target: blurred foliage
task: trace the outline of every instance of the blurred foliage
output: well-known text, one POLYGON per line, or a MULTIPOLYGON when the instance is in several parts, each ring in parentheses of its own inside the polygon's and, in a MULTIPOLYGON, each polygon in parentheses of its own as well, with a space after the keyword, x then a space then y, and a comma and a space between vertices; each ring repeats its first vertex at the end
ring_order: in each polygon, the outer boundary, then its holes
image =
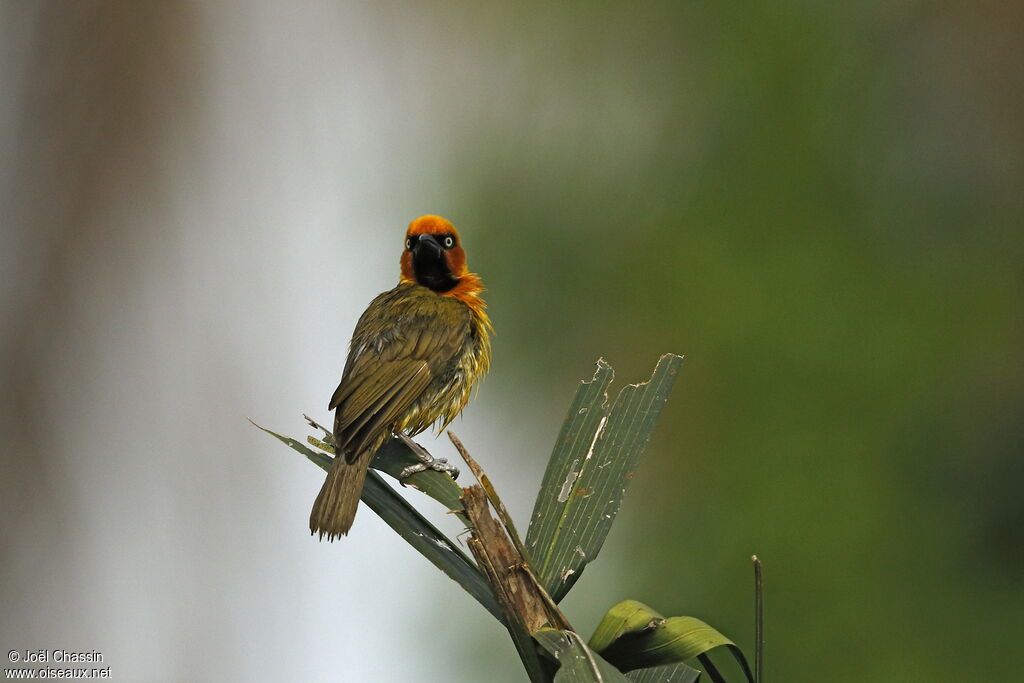
MULTIPOLYGON (((1024 137, 1019 126, 1024 64, 1021 7, 989 2, 959 7, 924 2, 762 3, 660 3, 635 7, 535 4, 480 37, 510 63, 499 106, 482 107, 451 168, 458 225, 473 226, 474 267, 484 276, 497 329, 495 365, 520 368, 555 395, 583 369, 566 360, 604 355, 626 376, 638 376, 653 349, 671 348, 687 355, 687 384, 664 416, 638 497, 673 503, 627 507, 636 552, 621 590, 673 612, 713 616, 726 633, 745 632, 751 620, 747 556, 756 550, 771 568, 767 617, 770 671, 800 671, 802 680, 859 681, 953 680, 943 652, 1008 652, 1024 634, 1022 446, 1024 295, 1024 137)), ((973 680, 1011 680, 1017 665, 1003 656, 972 657, 973 680)))

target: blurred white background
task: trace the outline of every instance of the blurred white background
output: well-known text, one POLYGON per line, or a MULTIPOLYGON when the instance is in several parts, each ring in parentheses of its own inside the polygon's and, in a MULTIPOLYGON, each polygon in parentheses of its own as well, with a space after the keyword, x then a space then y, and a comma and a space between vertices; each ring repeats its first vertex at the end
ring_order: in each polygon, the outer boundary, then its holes
MULTIPOLYGON (((6 3, 0 4, 3 228, 2 261, 3 484, 0 643, 12 649, 99 649, 117 680, 333 680, 372 681, 450 680, 442 662, 460 657, 459 635, 438 629, 440 616, 459 619, 515 671, 515 655, 498 624, 363 508, 351 538, 331 545, 317 543, 306 532, 308 509, 323 477, 317 469, 248 425, 244 418, 301 437, 303 410, 327 420, 325 405, 337 381, 354 321, 374 294, 394 286, 405 225, 423 212, 443 213, 462 225, 470 252, 483 231, 450 212, 455 202, 436 179, 446 163, 447 141, 460 127, 457 82, 473 75, 473 59, 452 52, 411 5, 368 9, 339 3, 304 3, 301 11, 285 3, 6 3), (426 52, 454 68, 424 68, 426 52)), ((507 411, 492 411, 488 429, 502 431, 509 451, 534 447, 507 411)), ((486 438, 479 403, 456 425, 469 445, 486 438)))

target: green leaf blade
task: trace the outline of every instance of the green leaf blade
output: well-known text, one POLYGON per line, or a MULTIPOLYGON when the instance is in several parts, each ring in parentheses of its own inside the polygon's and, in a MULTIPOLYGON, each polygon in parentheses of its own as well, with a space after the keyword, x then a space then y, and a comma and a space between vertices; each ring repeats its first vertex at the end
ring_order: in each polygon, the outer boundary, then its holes
POLYGON ((608 647, 603 650, 605 656, 623 669, 633 669, 692 659, 715 648, 723 646, 735 646, 733 642, 715 629, 699 619, 691 617, 674 617, 663 620, 648 631, 625 634, 608 647))
POLYGON ((593 652, 575 632, 552 629, 542 629, 532 634, 537 643, 557 662, 559 667, 553 679, 553 683, 630 683, 628 679, 617 669, 599 655, 593 652))
MULTIPOLYGON (((500 609, 487 582, 474 563, 451 541, 390 487, 381 476, 372 470, 368 473, 360 499, 422 555, 444 573, 454 580, 497 619, 504 622, 500 609)), ((332 458, 327 455, 309 448, 297 440, 283 436, 253 423, 256 427, 284 443, 326 471, 330 469, 332 458)), ((438 475, 450 479, 447 475, 432 472, 438 475)))
POLYGON ((588 646, 596 652, 604 651, 625 634, 638 633, 649 627, 654 623, 664 619, 661 615, 643 603, 633 600, 625 600, 611 607, 604 616, 588 642, 588 646))
POLYGON ((500 622, 504 621, 500 609, 487 582, 474 563, 449 539, 416 511, 405 499, 400 496, 372 469, 367 475, 361 499, 369 507, 394 530, 436 567, 459 584, 500 622))
POLYGON ((586 564, 596 558, 620 508, 623 497, 682 364, 682 356, 664 354, 647 382, 625 386, 612 403, 606 393, 615 375, 611 367, 602 358, 592 379, 581 383, 553 450, 531 518, 526 543, 541 582, 555 600, 561 600, 579 577, 586 564))
POLYGON ((721 647, 728 649, 737 661, 748 681, 754 683, 753 675, 741 650, 728 638, 705 622, 692 617, 673 617, 666 619, 645 604, 627 599, 612 607, 601 621, 590 640, 590 647, 618 668, 624 671, 675 664, 698 658, 704 659, 711 650, 721 647))
POLYGON ((626 678, 635 683, 696 683, 700 679, 702 672, 682 663, 661 666, 634 670, 626 673, 626 678))

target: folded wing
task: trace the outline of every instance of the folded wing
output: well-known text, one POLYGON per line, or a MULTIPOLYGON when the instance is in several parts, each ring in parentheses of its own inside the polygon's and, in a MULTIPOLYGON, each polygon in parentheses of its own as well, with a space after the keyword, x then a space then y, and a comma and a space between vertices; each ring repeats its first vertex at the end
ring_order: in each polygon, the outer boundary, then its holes
POLYGON ((354 344, 341 381, 328 407, 336 410, 334 432, 341 451, 350 463, 366 449, 371 448, 401 420, 418 400, 425 397, 436 380, 442 377, 465 342, 469 333, 468 309, 465 316, 420 315, 407 318, 399 334, 392 329, 376 335, 369 331, 373 317, 363 315, 352 338, 360 343, 354 344))

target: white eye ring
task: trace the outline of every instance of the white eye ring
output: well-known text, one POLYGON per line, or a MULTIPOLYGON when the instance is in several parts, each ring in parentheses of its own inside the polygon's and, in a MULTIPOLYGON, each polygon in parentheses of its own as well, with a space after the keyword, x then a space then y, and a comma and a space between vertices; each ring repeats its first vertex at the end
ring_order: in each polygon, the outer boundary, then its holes
POLYGON ((449 236, 447 236, 446 238, 445 236, 444 244, 446 248, 450 248, 454 246, 454 241, 453 237, 449 236))
POLYGON ((410 250, 411 250, 413 245, 413 241, 412 238, 407 238, 406 243, 406 248, 410 250))

